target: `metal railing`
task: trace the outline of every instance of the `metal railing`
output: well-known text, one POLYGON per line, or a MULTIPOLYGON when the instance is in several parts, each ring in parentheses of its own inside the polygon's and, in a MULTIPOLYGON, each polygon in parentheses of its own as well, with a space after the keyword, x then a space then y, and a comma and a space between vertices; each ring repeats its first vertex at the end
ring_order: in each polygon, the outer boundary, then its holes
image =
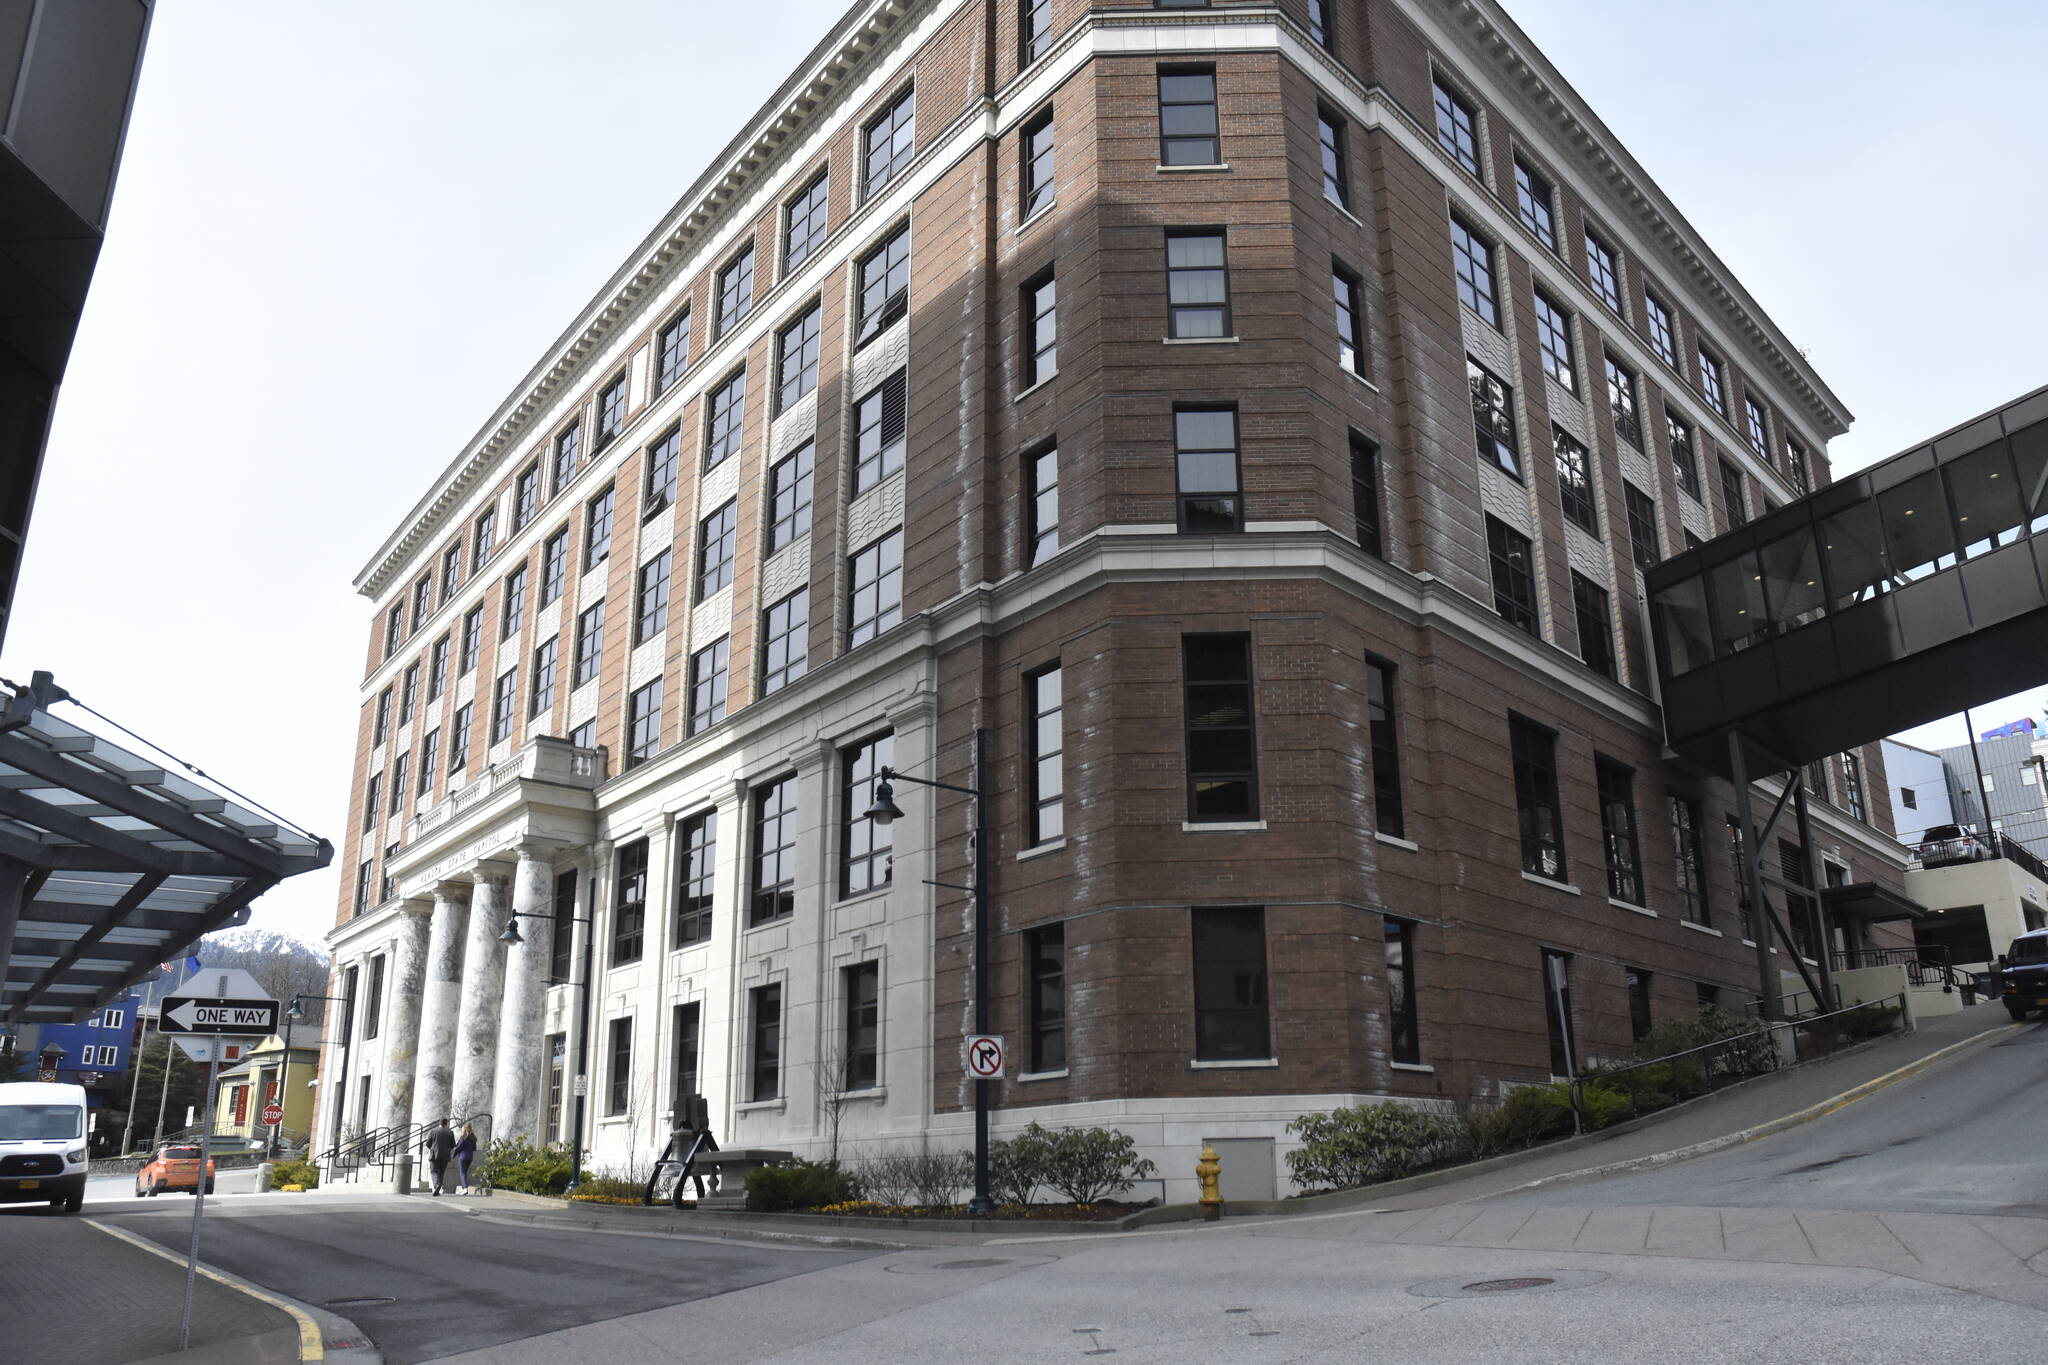
POLYGON ((1945 994, 1961 990, 1970 1004, 1972 997, 1984 990, 1976 973, 1954 966, 1948 948, 1936 945, 1906 947, 1857 949, 1831 954, 1831 966, 1836 970, 1851 970, 1869 967, 1897 965, 1905 967, 1909 985, 1916 987, 1940 986, 1945 994))
MULTIPOLYGON (((436 1120, 417 1124, 391 1125, 333 1144, 315 1159, 323 1183, 358 1183, 374 1170, 376 1181, 389 1181, 396 1178, 396 1167, 401 1157, 424 1151, 428 1134, 438 1125, 436 1120)), ((448 1125, 457 1131, 465 1125, 478 1125, 487 1133, 491 1123, 491 1113, 484 1111, 476 1114, 448 1119, 448 1125)))
POLYGON ((1913 858, 1926 869, 2001 859, 2011 861, 2038 880, 2048 883, 2048 862, 2022 844, 1998 830, 1987 834, 1969 832, 1953 838, 1924 841, 1914 846, 1913 858))

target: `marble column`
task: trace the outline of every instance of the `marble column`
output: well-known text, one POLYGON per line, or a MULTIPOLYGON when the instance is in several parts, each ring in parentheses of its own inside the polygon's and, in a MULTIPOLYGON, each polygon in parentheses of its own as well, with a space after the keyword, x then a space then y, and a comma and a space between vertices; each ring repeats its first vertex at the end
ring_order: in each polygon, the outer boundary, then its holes
POLYGON ((384 1091, 378 1125, 384 1127, 409 1124, 415 1086, 424 986, 428 970, 431 902, 409 900, 401 904, 391 954, 391 983, 386 1025, 388 1037, 384 1054, 384 1091))
POLYGON ((458 1002, 470 886, 462 882, 446 882, 436 886, 430 926, 426 968, 421 997, 421 1016, 410 1120, 416 1126, 450 1116, 458 1002))
MULTIPOLYGON (((486 863, 470 874, 473 887, 468 917, 456 1036, 451 1105, 455 1117, 470 1118, 490 1112, 496 1063, 505 945, 498 940, 509 914, 508 878, 503 867, 486 863)), ((478 1127, 479 1141, 487 1141, 490 1135, 485 1126, 478 1127)))
POLYGON ((508 946, 505 959, 503 996, 498 1035, 498 1051, 491 1106, 494 1136, 539 1138, 541 1073, 543 1062, 543 1003, 552 952, 552 868, 542 849, 521 844, 512 885, 512 911, 520 915, 547 917, 519 919, 523 943, 508 946))

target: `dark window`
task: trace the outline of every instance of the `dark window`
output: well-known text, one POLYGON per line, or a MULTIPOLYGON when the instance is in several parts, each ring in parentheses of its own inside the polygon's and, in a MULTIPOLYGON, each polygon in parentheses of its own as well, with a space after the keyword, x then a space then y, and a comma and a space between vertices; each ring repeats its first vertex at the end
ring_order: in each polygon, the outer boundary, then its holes
POLYGON ((855 414, 855 443, 853 455, 853 493, 858 496, 904 466, 907 401, 906 372, 899 370, 857 402, 855 414))
POLYGON ((1576 571, 1571 571, 1576 627, 1583 659, 1595 672, 1618 681, 1609 593, 1576 571))
POLYGON ((1028 844, 1034 846, 1064 837, 1063 716, 1062 671, 1057 663, 1026 675, 1024 682, 1029 713, 1027 737, 1028 769, 1028 844))
POLYGON ((851 558, 848 647, 852 648, 870 641, 900 622, 903 555, 902 531, 896 530, 856 552, 851 558))
POLYGON ((642 565, 638 572, 634 634, 634 645, 643 643, 664 629, 669 602, 672 556, 672 550, 664 550, 653 559, 642 565))
POLYGON ((1158 70, 1162 164, 1169 165, 1221 165, 1219 141, 1215 74, 1213 67, 1165 66, 1158 70))
POLYGON ((1243 507, 1240 495, 1235 409, 1225 407, 1184 409, 1174 412, 1179 530, 1184 533, 1197 534, 1237 532, 1243 530, 1243 507))
POLYGON ((807 664, 808 624, 808 589, 801 589, 773 604, 763 612, 763 696, 771 694, 804 675, 807 664))
POLYGON ((785 409, 812 391, 816 385, 819 362, 821 305, 814 303, 803 315, 780 332, 778 349, 779 361, 778 411, 785 409))
POLYGON ((1523 870, 1561 883, 1567 876, 1556 773, 1554 732, 1518 716, 1510 715, 1511 747, 1515 790, 1518 808, 1523 870))
POLYGON ((448 755, 448 771, 451 777, 457 772, 466 769, 473 725, 474 703, 465 703, 455 709, 451 722, 448 755))
POLYGON ((1025 931, 1024 941, 1025 958, 1029 977, 1029 1048, 1028 1069, 1035 1073, 1058 1071, 1066 1067, 1064 964, 1064 925, 1056 923, 1025 931))
POLYGON ((705 469, 712 468, 739 450, 743 433, 746 375, 743 368, 731 376, 706 399, 706 446, 705 469))
POLYGON ((571 981, 575 919, 575 902, 578 873, 573 869, 556 875, 554 882, 550 941, 551 954, 548 980, 552 984, 562 984, 571 981))
POLYGON ((1721 460, 1719 468, 1728 529, 1732 529, 1743 524, 1749 519, 1746 499, 1744 479, 1740 470, 1726 460, 1721 460))
POLYGON ((657 351, 655 385, 656 392, 665 392, 687 369, 690 358, 691 334, 691 313, 686 307, 682 312, 660 329, 657 336, 657 351))
POLYGON ((717 856, 717 811, 711 808, 683 822, 677 830, 677 851, 678 886, 673 941, 677 947, 708 941, 712 932, 717 856))
POLYGON ((601 600, 579 614, 572 666, 571 689, 583 686, 598 676, 601 664, 605 610, 605 602, 601 600))
POLYGON ((1378 447, 1354 431, 1349 436, 1355 537, 1361 549, 1376 558, 1384 558, 1378 471, 1378 447))
POLYGON ((864 195, 872 197, 908 166, 914 155, 915 133, 915 88, 905 90, 882 115, 867 125, 864 136, 865 152, 864 195))
POLYGON ((384 639, 384 651, 387 659, 396 652, 402 642, 404 634, 404 605, 400 603, 392 606, 387 614, 384 639))
POLYGON ((382 792, 382 771, 370 775, 365 790, 363 822, 367 826, 375 826, 379 821, 382 814, 381 796, 382 792))
POLYGON ((1496 611, 1512 625, 1540 639, 1541 627, 1536 594, 1530 539, 1489 515, 1487 522, 1489 557, 1496 611))
POLYGON ((466 675, 476 667, 480 657, 484 606, 480 604, 466 614, 463 621, 458 666, 459 673, 466 675))
POLYGON ((1646 312, 1653 349, 1667 365, 1676 368, 1676 330, 1670 309, 1653 293, 1646 293, 1646 312))
POLYGON ((1569 391, 1576 394, 1576 363, 1568 313, 1539 289, 1534 294, 1539 349, 1543 370, 1569 391))
POLYGON ((450 650, 452 642, 450 636, 444 635, 431 646, 429 657, 427 691, 427 701, 431 702, 439 698, 445 691, 449 675, 450 650))
POLYGON ((1621 309, 1621 298, 1619 269, 1615 252, 1589 230, 1585 236, 1588 278, 1597 296, 1611 309, 1619 313, 1621 309))
POLYGON ((806 260, 824 240, 829 231, 829 175, 821 172, 809 185, 787 204, 783 270, 785 275, 806 260))
POLYGON ((1328 0, 1307 0, 1308 31, 1312 39, 1327 50, 1335 51, 1335 30, 1331 18, 1328 0))
POLYGON ((1747 436, 1752 447, 1758 454, 1767 458, 1769 445, 1765 412, 1755 399, 1745 396, 1744 402, 1747 436))
POLYGON ((1699 803, 1677 795, 1667 795, 1667 808, 1676 854, 1676 879, 1681 898, 1681 914, 1684 919, 1704 926, 1710 923, 1704 853, 1702 842, 1702 816, 1699 803))
POLYGON ((1475 113, 1468 104, 1438 79, 1434 83, 1434 107, 1437 140, 1464 169, 1475 176, 1480 175, 1480 166, 1475 113))
POLYGON ((1601 811, 1609 896, 1633 905, 1644 905, 1640 853, 1633 793, 1633 770, 1612 760, 1596 758, 1596 771, 1601 811))
POLYGON ((1556 1077, 1575 1075, 1575 1045, 1570 992, 1570 957, 1561 953, 1546 951, 1542 955, 1545 1017, 1549 1043, 1551 1073, 1556 1077))
POLYGON ((695 598, 699 603, 732 583, 736 553, 737 503, 736 498, 726 503, 700 522, 695 598))
POLYGON ((408 752, 398 753, 393 763, 389 807, 388 813, 393 817, 399 817, 403 811, 412 755, 408 752))
POLYGON ((686 733, 693 735, 723 720, 727 710, 728 688, 729 636, 721 638, 694 652, 690 661, 689 705, 686 733))
POLYGON ((608 1076, 606 1112, 608 1116, 624 1115, 630 1107, 632 1074, 632 1019, 618 1018, 608 1022, 608 1076))
POLYGON ((781 988, 778 984, 753 988, 749 993, 751 1028, 749 1099, 753 1102, 773 1101, 780 1095, 781 1008, 781 988))
POLYGON ((395 872, 394 863, 400 848, 399 844, 394 843, 386 847, 383 856, 383 872, 380 881, 379 902, 388 902, 396 896, 398 884, 395 872))
POLYGON ((1415 926, 1411 923, 1387 917, 1384 922, 1385 960, 1389 1015, 1389 1059, 1394 1062, 1412 1065, 1420 1064, 1418 1011, 1415 996, 1415 926))
POLYGON ((1633 561, 1639 570, 1646 570, 1662 558, 1654 504, 1649 496, 1631 484, 1623 483, 1633 561))
POLYGON ((1341 207, 1348 206, 1348 176, 1346 162, 1346 126, 1341 118, 1325 109, 1318 109, 1318 123, 1322 187, 1326 197, 1341 207))
POLYGON ((1219 230, 1169 232, 1166 236, 1169 300, 1169 337, 1176 339, 1221 338, 1229 335, 1231 326, 1228 293, 1225 234, 1219 230))
MULTIPOLYGON (((1846 752, 1842 757, 1844 772, 1844 809, 1852 818, 1861 821, 1866 819, 1861 765, 1859 756, 1846 752)), ((2022 769, 2023 778, 2031 773, 2031 769, 2022 769)))
POLYGON ((1052 204, 1055 197, 1055 159, 1053 113, 1048 109, 1022 127, 1020 149, 1022 181, 1021 217, 1028 218, 1052 204))
POLYGON ((1025 457, 1027 489, 1026 567, 1033 567, 1050 558, 1060 548, 1059 523, 1058 457, 1056 448, 1048 447, 1025 457))
POLYGON ((1020 0, 1020 66, 1027 66, 1042 56, 1049 49, 1051 34, 1051 0, 1020 0))
POLYGON ((363 1036, 365 1040, 376 1038, 380 1031, 386 959, 385 955, 379 954, 371 959, 369 967, 368 987, 363 1006, 363 1036))
POLYGON ((1491 245, 1454 216, 1451 220, 1451 235, 1454 251, 1454 270, 1458 295, 1461 302, 1492 326, 1499 327, 1499 315, 1495 288, 1491 245))
POLYGON ((420 669, 420 664, 416 661, 406 667, 402 675, 400 694, 398 722, 401 727, 410 723, 414 717, 417 709, 420 669))
POLYGON ((610 965, 617 966, 640 961, 643 951, 649 858, 649 841, 641 839, 620 847, 617 853, 616 878, 610 956, 610 965))
POLYGON ((1029 388, 1057 375, 1057 291, 1055 276, 1049 271, 1024 287, 1022 298, 1023 316, 1028 320, 1023 353, 1023 386, 1029 388))
POLYGON ((770 485, 771 521, 769 547, 771 553, 793 543, 810 530, 814 444, 808 441, 770 468, 770 485))
POLYGON ((785 918, 793 913, 796 872, 797 820, 797 779, 792 775, 758 786, 753 796, 754 873, 749 924, 758 925, 785 918))
POLYGON ((552 468, 551 493, 557 493, 574 477, 580 456, 580 423, 572 422, 555 440, 552 468))
POLYGON ((615 495, 615 487, 609 486, 586 506, 585 542, 583 548, 583 567, 586 572, 610 556, 615 495))
POLYGON ((580 724, 570 731, 566 741, 573 747, 585 749, 596 749, 596 737, 597 723, 594 718, 580 724))
POLYGON ((1811 490, 1811 475, 1806 452, 1799 443, 1788 439, 1786 446, 1786 466, 1793 485, 1799 496, 1807 496, 1811 490))
POLYGON ((1700 498, 1700 482, 1697 458, 1694 449, 1691 428, 1667 411, 1667 432, 1676 481, 1680 489, 1695 499, 1700 498))
POLYGON ((1604 359, 1611 413, 1615 431, 1619 437, 1637 450, 1643 449, 1643 436, 1635 389, 1635 375, 1608 354, 1604 359))
POLYGON ((680 425, 667 432, 647 449, 647 467, 644 505, 642 513, 643 521, 649 520, 674 504, 677 487, 681 449, 680 442, 680 425))
POLYGON ((1468 356, 1467 367, 1477 449, 1482 458, 1490 460, 1506 473, 1518 479, 1522 477, 1513 402, 1513 388, 1468 356))
POLYGON ((879 963, 868 962, 842 968, 841 982, 844 998, 843 1075, 838 1079, 837 1088, 843 1091, 873 1090, 878 1084, 879 1059, 879 963))
POLYGON ((1553 443, 1556 467, 1559 480, 1561 505, 1566 518, 1597 539, 1599 533, 1596 499, 1588 449, 1560 427, 1553 426, 1553 443))
POLYGON ((684 1110, 686 1097, 700 1094, 701 1006, 699 1002, 674 1005, 672 1012, 672 1112, 680 1117, 684 1110))
POLYGON ((1719 1008, 1720 996, 1720 987, 1701 982, 1696 984, 1696 1007, 1702 1011, 1719 1008))
POLYGON ((553 636, 536 648, 533 657, 533 680, 529 701, 529 717, 540 717, 552 709, 554 703, 559 636, 553 636))
POLYGON ((880 334, 907 312, 909 273, 909 230, 907 225, 900 228, 884 243, 861 259, 858 266, 859 288, 856 332, 857 344, 864 344, 880 334))
POLYGON ((631 768, 645 761, 660 750, 663 681, 658 678, 628 695, 627 739, 628 749, 625 767, 631 768))
POLYGON ((1255 908, 1199 908, 1191 911, 1196 1021, 1195 1059, 1206 1061, 1265 1060, 1272 1056, 1268 1013, 1264 911, 1255 908))
POLYGON ((750 243, 731 261, 719 271, 717 279, 717 308, 715 337, 723 337, 750 311, 753 303, 754 269, 754 248, 750 243))
POLYGON ((1396 726, 1395 666, 1369 657, 1366 664, 1368 715, 1373 787, 1374 819, 1377 832, 1396 838, 1405 837, 1405 821, 1400 774, 1399 750, 1396 726))
POLYGON ((1717 412, 1725 416, 1727 412, 1726 393, 1721 363, 1703 348, 1698 351, 1699 376, 1702 393, 1717 412))
POLYGON ((373 723, 373 746, 384 744, 389 734, 393 695, 393 687, 387 686, 379 695, 376 702, 373 723))
POLYGON ((1199 822, 1257 820, 1256 757, 1250 636, 1245 634, 1204 634, 1183 636, 1185 712, 1188 773, 1188 819, 1199 822))
POLYGON ((413 592, 411 618, 411 630, 416 631, 421 628, 431 611, 433 586, 431 574, 420 578, 414 586, 413 592))
POLYGON ((882 735, 846 749, 841 752, 841 852, 840 895, 851 896, 886 887, 892 883, 893 843, 890 826, 871 819, 867 814, 874 801, 878 769, 893 763, 893 735, 882 735))
POLYGON ((1542 245, 1554 252, 1557 248, 1552 207, 1552 185, 1517 156, 1514 162, 1517 210, 1520 219, 1542 245))
POLYGON ((445 549, 442 559, 441 574, 441 597, 444 605, 453 595, 461 580, 461 562, 462 548, 459 541, 445 549))
POLYGON ((1332 274, 1332 290, 1334 305, 1334 318, 1340 367, 1364 376, 1361 300, 1361 285, 1359 277, 1333 261, 1332 274))
POLYGON ((597 402, 597 422, 593 453, 607 448, 623 430, 626 402, 626 377, 622 372, 601 390, 597 402))
POLYGON ((561 597, 566 585, 567 546, 569 530, 565 527, 544 541, 541 563, 540 606, 545 607, 561 597))
POLYGON ((1638 968, 1625 968, 1625 977, 1629 1001, 1632 1040, 1639 1042, 1646 1038, 1654 1028, 1651 1004, 1651 973, 1638 968))
POLYGON ((496 678, 494 689, 489 743, 494 746, 510 737, 516 714, 517 686, 517 669, 513 668, 496 678))

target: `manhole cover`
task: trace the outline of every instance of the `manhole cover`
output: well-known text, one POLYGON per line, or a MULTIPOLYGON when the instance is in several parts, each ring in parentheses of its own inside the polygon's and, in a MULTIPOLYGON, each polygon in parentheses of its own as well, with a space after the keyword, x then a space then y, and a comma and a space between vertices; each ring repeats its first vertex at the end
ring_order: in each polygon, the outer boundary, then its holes
POLYGON ((979 1269, 1005 1265, 1010 1263, 1007 1259, 995 1258, 972 1258, 938 1263, 935 1269, 979 1269))
POLYGON ((896 1274, 921 1275, 998 1269, 1023 1270, 1053 1262, 1056 1257, 1021 1253, 1006 1257, 975 1257, 937 1261, 914 1257, 898 1260, 883 1266, 886 1272, 896 1274))
POLYGON ((1592 1287, 1605 1281, 1609 1277, 1603 1272, 1552 1269, 1547 1273, 1510 1276, 1474 1281, 1458 1276, 1438 1278, 1409 1286, 1407 1292, 1418 1297, 1441 1299, 1475 1298, 1517 1293, 1551 1293, 1592 1287))
POLYGON ((395 1302, 395 1298, 388 1296, 368 1296, 326 1301, 326 1306, 333 1308, 359 1307, 384 1304, 395 1302))
POLYGON ((1487 1293, 1526 1290, 1552 1285, 1556 1280, 1546 1277, 1516 1277, 1468 1283, 1462 1286, 1463 1291, 1487 1293))

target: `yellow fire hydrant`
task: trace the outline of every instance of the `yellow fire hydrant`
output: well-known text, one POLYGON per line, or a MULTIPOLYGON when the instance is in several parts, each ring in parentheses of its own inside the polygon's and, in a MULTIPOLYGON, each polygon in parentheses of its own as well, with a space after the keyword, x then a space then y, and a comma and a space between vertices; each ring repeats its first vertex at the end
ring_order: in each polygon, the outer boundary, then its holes
POLYGON ((1216 1221, 1220 1216, 1223 1201, 1220 1192, 1220 1163, 1213 1145, 1204 1144, 1195 1170, 1201 1187, 1200 1201, 1204 1221, 1216 1221))

